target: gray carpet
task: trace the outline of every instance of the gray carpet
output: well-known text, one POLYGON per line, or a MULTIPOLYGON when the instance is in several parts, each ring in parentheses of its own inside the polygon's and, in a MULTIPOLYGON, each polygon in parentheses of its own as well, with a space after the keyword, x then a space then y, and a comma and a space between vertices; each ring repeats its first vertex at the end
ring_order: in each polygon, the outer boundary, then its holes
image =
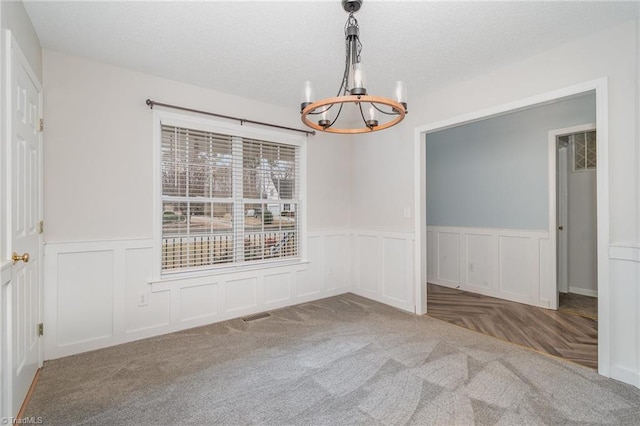
POLYGON ((45 424, 73 425, 166 424, 370 425, 485 424, 517 425, 540 424, 640 424, 640 390, 603 377, 588 368, 546 356, 432 318, 415 316, 351 294, 347 294, 272 312, 272 317, 248 323, 235 320, 46 362, 25 416, 41 416, 45 424))

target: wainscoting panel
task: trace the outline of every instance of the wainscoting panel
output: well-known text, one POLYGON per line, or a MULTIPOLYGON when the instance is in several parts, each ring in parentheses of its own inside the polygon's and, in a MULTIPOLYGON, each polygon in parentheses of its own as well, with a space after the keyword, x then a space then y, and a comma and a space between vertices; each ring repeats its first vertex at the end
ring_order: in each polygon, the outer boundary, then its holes
POLYGON ((153 240, 120 240, 45 244, 44 261, 44 320, 45 324, 44 359, 51 359, 238 317, 344 293, 351 291, 350 282, 350 234, 348 230, 308 232, 307 260, 297 263, 287 263, 237 271, 153 281, 153 240))
MULTIPOLYGON (((10 323, 7 319, 11 312, 10 295, 11 284, 12 264, 8 260, 5 264, 0 260, 0 387, 5 393, 4 385, 6 382, 8 391, 12 389, 10 368, 5 370, 5 363, 10 359, 9 353, 12 349, 12 345, 8 339, 10 340, 12 336, 10 323)), ((7 418, 17 413, 11 412, 9 401, 10 395, 3 395, 0 399, 0 418, 7 418)))
POLYGON ((439 281, 453 283, 458 283, 461 277, 460 268, 460 233, 448 232, 443 231, 436 233, 436 242, 437 252, 436 272, 436 276, 439 281))
POLYGON ((355 235, 356 247, 357 270, 356 288, 367 294, 377 295, 381 295, 381 289, 378 281, 380 276, 380 269, 382 254, 381 242, 376 235, 355 235))
POLYGON ((227 280, 226 293, 226 308, 227 312, 231 312, 256 307, 258 303, 258 298, 257 277, 243 279, 231 280, 227 280))
POLYGON ((291 298, 291 281, 292 274, 288 273, 277 273, 279 274, 265 275, 264 280, 264 297, 265 305, 274 304, 288 300, 291 298))
POLYGON ((493 239, 491 234, 470 234, 465 234, 466 242, 466 253, 468 266, 463 268, 466 272, 466 282, 468 286, 489 289, 492 281, 494 263, 492 246, 493 244, 493 239))
POLYGON ((639 366, 640 358, 640 315, 638 307, 640 306, 640 289, 637 285, 640 281, 640 266, 637 255, 639 250, 618 245, 610 247, 611 258, 610 265, 610 283, 609 300, 598 299, 599 304, 608 303, 610 307, 610 370, 611 377, 640 387, 640 370, 639 366))
MULTIPOLYGON (((218 283, 212 283, 181 287, 180 292, 180 321, 188 321, 202 318, 213 317, 218 313, 218 305, 219 301, 218 294, 218 283)), ((160 292, 159 294, 163 294, 168 292, 160 292)))
POLYGON ((326 278, 325 290, 332 290, 349 287, 350 283, 347 282, 349 275, 350 266, 349 261, 349 239, 347 235, 343 234, 329 234, 324 237, 325 250, 323 252, 326 260, 324 273, 326 278))
POLYGON ((170 290, 152 293, 147 281, 152 274, 152 248, 127 248, 125 252, 125 305, 126 309, 125 318, 125 331, 129 333, 166 326, 170 323, 170 290), (148 301, 147 306, 139 306, 140 297, 146 297, 148 301))
POLYGON ((324 262, 322 256, 322 245, 323 239, 320 237, 308 237, 307 256, 309 263, 303 268, 296 271, 295 284, 295 292, 298 299, 304 299, 311 300, 323 291, 324 276, 323 269, 324 262))
POLYGON ((72 345, 87 341, 104 339, 113 335, 114 266, 114 252, 109 250, 80 253, 58 253, 58 275, 66 277, 57 290, 58 322, 60 329, 57 338, 57 344, 63 346, 72 345))
POLYGON ((551 282, 549 240, 547 231, 538 231, 480 228, 446 227, 428 226, 427 231, 427 275, 429 282, 449 287, 542 307, 549 307, 550 288, 551 282))
POLYGON ((413 275, 414 271, 413 262, 414 238, 413 233, 394 233, 378 231, 353 231, 352 236, 352 246, 354 263, 353 280, 354 284, 351 292, 410 312, 415 312, 413 275))
POLYGON ((502 235, 498 237, 499 245, 499 291, 503 293, 509 293, 515 296, 527 297, 528 298, 532 297, 532 268, 533 262, 531 250, 531 239, 527 237, 506 236, 502 235))

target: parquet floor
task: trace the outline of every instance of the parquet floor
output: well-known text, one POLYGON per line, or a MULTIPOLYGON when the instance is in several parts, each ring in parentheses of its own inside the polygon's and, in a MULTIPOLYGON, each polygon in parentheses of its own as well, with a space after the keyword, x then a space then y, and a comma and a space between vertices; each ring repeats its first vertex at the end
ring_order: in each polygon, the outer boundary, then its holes
POLYGON ((427 284, 427 315, 485 334, 575 362, 593 368, 597 368, 597 319, 540 308, 435 285, 427 284))
POLYGON ((597 319, 597 312, 598 314, 597 306, 598 300, 596 297, 592 297, 571 293, 561 293, 559 296, 559 311, 563 311, 597 319))

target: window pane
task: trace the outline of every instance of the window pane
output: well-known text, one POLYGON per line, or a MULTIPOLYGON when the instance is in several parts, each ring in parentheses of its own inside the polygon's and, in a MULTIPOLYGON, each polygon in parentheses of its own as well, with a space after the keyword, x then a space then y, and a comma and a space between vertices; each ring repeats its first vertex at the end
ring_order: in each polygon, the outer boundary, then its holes
POLYGON ((253 199, 270 199, 275 200, 295 198, 295 184, 297 176, 296 163, 296 151, 294 147, 247 139, 243 144, 243 168, 244 198, 253 199))
POLYGON ((298 221, 299 149, 294 146, 203 131, 163 125, 162 130, 162 271, 191 270, 224 263, 247 262, 298 255, 298 221))
POLYGON ((162 270, 178 269, 234 262, 234 246, 233 223, 232 219, 233 203, 198 203, 194 202, 178 203, 163 202, 162 270))
POLYGON ((581 133, 573 135, 574 139, 574 160, 575 158, 574 170, 584 170, 586 167, 586 150, 584 133, 581 133))
POLYGON ((586 162, 586 166, 588 169, 592 169, 596 168, 596 131, 586 132, 586 155, 587 159, 586 162))
POLYGON ((231 197, 232 189, 231 137, 213 133, 167 126, 162 127, 162 161, 163 195, 169 196, 212 197, 231 197))
POLYGON ((245 208, 245 236, 244 257, 245 261, 257 260, 298 255, 298 230, 297 205, 293 203, 284 204, 252 203, 246 203, 245 208))

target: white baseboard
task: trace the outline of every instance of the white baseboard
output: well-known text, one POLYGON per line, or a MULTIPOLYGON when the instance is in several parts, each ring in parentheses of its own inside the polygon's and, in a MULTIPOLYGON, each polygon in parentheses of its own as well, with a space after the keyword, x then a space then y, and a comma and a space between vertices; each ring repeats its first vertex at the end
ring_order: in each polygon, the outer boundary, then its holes
POLYGON ((626 383, 630 384, 636 387, 640 387, 640 374, 636 371, 624 367, 613 365, 610 369, 610 377, 616 380, 626 383))
POLYGON ((572 293, 585 296, 594 297, 598 297, 598 293, 597 290, 585 289, 577 287, 570 286, 569 289, 569 293, 572 293))

